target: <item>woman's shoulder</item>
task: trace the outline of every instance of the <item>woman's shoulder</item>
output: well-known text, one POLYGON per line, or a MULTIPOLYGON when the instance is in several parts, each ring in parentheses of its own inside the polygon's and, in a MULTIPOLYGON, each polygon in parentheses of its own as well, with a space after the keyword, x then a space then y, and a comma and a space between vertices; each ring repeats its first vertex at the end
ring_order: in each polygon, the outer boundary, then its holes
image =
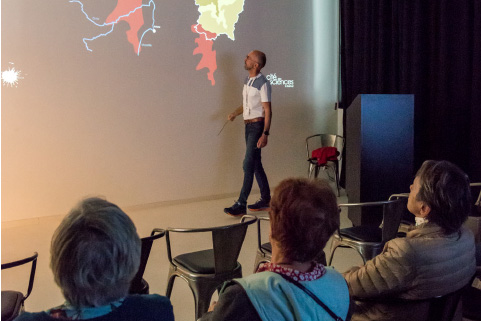
POLYGON ((124 302, 123 306, 126 308, 136 307, 135 308, 140 310, 145 307, 145 308, 150 309, 153 307, 158 310, 172 310, 172 305, 169 298, 156 294, 146 294, 142 295, 132 295, 128 296, 124 302))
POLYGON ((25 312, 21 314, 16 318, 15 317, 15 321, 37 321, 52 320, 48 315, 47 313, 43 312, 32 312, 34 313, 29 312, 25 312))
POLYGON ((127 297, 126 302, 134 302, 137 304, 141 303, 150 304, 154 303, 157 304, 164 304, 171 305, 170 300, 170 299, 164 296, 162 296, 158 294, 145 294, 143 295, 131 295, 127 297))
POLYGON ((117 310, 106 316, 108 320, 163 320, 167 321, 174 320, 172 304, 167 297, 156 294, 149 294, 147 295, 132 295, 128 296, 122 305, 117 310))

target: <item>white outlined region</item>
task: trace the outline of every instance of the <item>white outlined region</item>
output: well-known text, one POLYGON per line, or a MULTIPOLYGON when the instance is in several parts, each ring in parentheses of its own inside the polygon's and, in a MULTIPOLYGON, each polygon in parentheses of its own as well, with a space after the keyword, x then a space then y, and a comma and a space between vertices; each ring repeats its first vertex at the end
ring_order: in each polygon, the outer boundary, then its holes
MULTIPOLYGON (((155 25, 155 12, 156 8, 154 0, 149 0, 148 4, 142 4, 136 7, 131 10, 126 14, 120 15, 116 17, 114 21, 107 22, 101 23, 94 21, 100 19, 96 17, 91 17, 86 13, 84 9, 84 5, 81 0, 70 0, 69 3, 78 3, 80 6, 82 12, 88 21, 89 21, 96 26, 101 27, 111 27, 107 32, 101 33, 91 38, 83 38, 83 41, 88 51, 92 52, 93 50, 89 47, 88 42, 91 42, 101 37, 107 36, 114 31, 116 24, 122 20, 126 20, 130 18, 137 19, 131 17, 137 17, 138 14, 142 14, 142 9, 148 7, 152 7, 152 24, 149 28, 144 31, 138 40, 138 45, 128 34, 128 39, 134 46, 134 50, 137 55, 140 55, 141 47, 151 47, 148 45, 146 46, 142 44, 143 39, 146 33, 150 31, 154 34, 159 27, 160 26, 155 25)), ((135 38, 137 37, 135 34, 135 38)), ((143 25, 143 18, 142 23, 143 25)))
MULTIPOLYGON (((13 87, 17 87, 19 79, 23 79, 23 77, 21 77, 21 72, 20 70, 16 70, 15 67, 11 67, 6 70, 1 72, 1 75, 2 85, 7 86, 13 87)), ((10 62, 10 64, 12 64, 13 65, 14 64, 10 62)))
POLYGON ((217 39, 218 35, 214 33, 209 32, 209 34, 214 34, 215 36, 211 38, 210 39, 208 33, 204 32, 206 31, 202 31, 198 30, 198 28, 199 24, 198 24, 193 27, 198 34, 203 34, 205 36, 205 40, 209 41, 213 41, 217 39))

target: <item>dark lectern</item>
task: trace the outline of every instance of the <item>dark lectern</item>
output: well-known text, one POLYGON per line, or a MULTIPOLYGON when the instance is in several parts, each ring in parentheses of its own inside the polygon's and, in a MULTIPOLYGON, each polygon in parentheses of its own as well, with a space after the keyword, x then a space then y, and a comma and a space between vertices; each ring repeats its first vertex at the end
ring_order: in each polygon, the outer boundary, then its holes
MULTIPOLYGON (((362 94, 357 96, 346 112, 346 190, 349 202, 362 202, 387 200, 391 194, 409 192, 409 186, 413 180, 414 102, 414 95, 388 94, 362 94)), ((382 213, 375 215, 353 210, 349 210, 348 217, 355 226, 368 224, 379 225, 382 219, 382 213)))

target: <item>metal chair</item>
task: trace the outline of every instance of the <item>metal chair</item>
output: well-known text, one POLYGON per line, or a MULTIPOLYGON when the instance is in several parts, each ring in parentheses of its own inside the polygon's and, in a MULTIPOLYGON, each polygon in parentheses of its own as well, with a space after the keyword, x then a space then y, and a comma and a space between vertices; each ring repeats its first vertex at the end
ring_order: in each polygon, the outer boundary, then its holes
POLYGON ((35 276, 38 254, 36 251, 33 255, 27 258, 15 261, 9 263, 1 264, 1 270, 7 269, 20 266, 28 263, 32 263, 30 274, 27 292, 25 296, 21 292, 15 291, 1 291, 1 321, 9 321, 15 319, 24 309, 24 302, 29 296, 32 290, 35 276))
POLYGON ((258 245, 255 262, 254 265, 254 273, 256 272, 260 264, 263 263, 270 262, 272 257, 272 246, 270 242, 264 243, 262 243, 262 239, 261 235, 262 235, 261 223, 264 222, 270 222, 270 221, 269 217, 265 216, 267 217, 258 216, 257 219, 257 231, 258 245))
POLYGON ((246 221, 235 224, 224 226, 205 228, 167 228, 166 233, 167 253, 170 264, 166 296, 170 298, 172 291, 175 278, 179 277, 187 282, 193 293, 195 302, 195 314, 196 320, 202 316, 208 309, 212 295, 225 281, 242 277, 242 268, 240 264, 237 260, 247 231, 248 225, 255 223, 258 219, 252 215, 246 221), (198 233, 201 232, 212 233, 213 248, 184 254, 172 258, 171 244, 170 237, 172 233, 198 233))
POLYGON ((342 158, 342 154, 345 142, 344 137, 338 135, 328 134, 316 134, 306 138, 306 142, 307 160, 309 164, 308 172, 308 176, 310 179, 313 175, 316 179, 321 168, 326 171, 332 170, 335 177, 331 177, 327 171, 327 173, 328 177, 336 182, 337 191, 337 195, 340 196, 339 175, 339 163, 342 158), (314 150, 324 147, 337 147, 337 158, 327 160, 327 162, 323 164, 319 164, 318 158, 311 155, 314 150))
POLYGON ((348 247, 356 250, 361 256, 364 262, 373 258, 381 252, 386 242, 396 237, 407 199, 404 197, 400 197, 393 194, 388 201, 382 201, 359 203, 339 204, 340 208, 344 207, 348 208, 357 207, 382 207, 383 211, 383 220, 382 227, 368 226, 364 225, 341 229, 333 235, 331 246, 331 250, 328 265, 331 265, 335 250, 339 247, 348 247))
POLYGON ((165 230, 156 228, 152 230, 150 237, 145 237, 141 239, 141 256, 139 268, 137 273, 131 283, 129 291, 130 294, 149 294, 149 285, 147 281, 143 277, 145 270, 150 254, 151 250, 154 240, 159 239, 165 235, 165 230))

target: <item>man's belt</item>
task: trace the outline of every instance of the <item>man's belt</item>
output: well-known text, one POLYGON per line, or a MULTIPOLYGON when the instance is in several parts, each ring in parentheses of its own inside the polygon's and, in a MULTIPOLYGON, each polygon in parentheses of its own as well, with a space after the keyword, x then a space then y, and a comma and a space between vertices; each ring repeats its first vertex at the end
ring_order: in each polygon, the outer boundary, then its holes
POLYGON ((264 121, 264 117, 258 117, 256 118, 244 120, 245 125, 246 124, 253 123, 257 122, 264 121))

